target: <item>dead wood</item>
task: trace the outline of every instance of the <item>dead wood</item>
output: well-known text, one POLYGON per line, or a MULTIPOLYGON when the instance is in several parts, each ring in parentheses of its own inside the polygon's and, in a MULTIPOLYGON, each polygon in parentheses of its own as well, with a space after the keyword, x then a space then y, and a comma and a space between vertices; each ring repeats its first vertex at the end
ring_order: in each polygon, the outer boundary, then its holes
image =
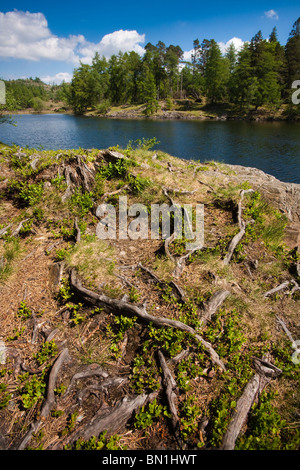
POLYGON ((189 333, 204 347, 210 356, 212 361, 222 369, 220 370, 225 370, 225 366, 212 346, 199 335, 196 332, 193 328, 179 321, 161 317, 156 317, 147 313, 144 307, 129 303, 122 300, 110 298, 103 294, 98 294, 82 286, 80 281, 74 269, 71 272, 70 281, 72 288, 88 303, 95 305, 99 305, 105 308, 105 309, 118 315, 126 315, 136 317, 141 321, 148 324, 151 323, 158 327, 173 327, 189 333))
POLYGON ((210 185, 198 179, 198 182, 203 185, 207 186, 212 192, 215 192, 214 188, 210 185))
POLYGON ((268 297, 274 294, 275 293, 288 288, 291 282, 292 281, 285 281, 278 286, 268 291, 264 294, 264 297, 268 297))
POLYGON ((234 450, 235 443, 241 431, 241 430, 247 419, 248 414, 257 396, 260 395, 265 386, 274 378, 281 374, 281 370, 276 367, 272 364, 263 359, 254 358, 254 367, 256 372, 246 386, 241 396, 238 400, 233 415, 223 439, 220 449, 223 450, 234 450))
POLYGON ((13 237, 17 237, 19 234, 24 224, 25 223, 31 219, 27 218, 25 220, 21 221, 17 228, 16 228, 12 234, 13 237))
POLYGON ((128 158, 126 156, 119 152, 107 149, 101 152, 101 156, 109 163, 113 163, 114 164, 121 160, 128 160, 128 158))
POLYGON ((69 355, 67 348, 63 349, 53 365, 50 373, 47 388, 47 396, 45 400, 41 411, 38 419, 31 423, 30 429, 23 439, 21 443, 18 448, 18 450, 24 450, 30 441, 33 434, 38 432, 50 412, 53 408, 55 404, 55 396, 54 391, 56 384, 56 380, 59 372, 64 362, 68 359, 69 355))
POLYGON ((227 253, 223 260, 224 264, 227 265, 230 263, 232 257, 236 247, 241 240, 244 236, 245 234, 246 224, 242 217, 242 203, 244 196, 244 194, 250 192, 254 192, 252 191, 254 190, 251 189, 247 190, 242 190, 240 193, 240 200, 237 207, 237 211, 238 225, 240 230, 239 231, 233 238, 229 244, 227 253))
POLYGON ((106 201, 109 197, 116 195, 120 193, 125 190, 129 189, 131 187, 128 185, 124 185, 126 186, 123 186, 119 189, 111 192, 107 192, 103 194, 102 199, 101 197, 102 202, 106 201))
MULTIPOLYGON (((174 188, 164 187, 163 189, 168 193, 170 192, 176 194, 187 195, 191 195, 196 194, 194 193, 198 191, 196 189, 192 191, 184 190, 176 188, 174 188)), ((169 197, 168 195, 167 197, 169 197)))
POLYGON ((7 232, 12 225, 13 224, 10 224, 0 230, 0 238, 7 233, 7 232))
POLYGON ((276 318, 278 322, 281 326, 285 332, 289 339, 292 344, 293 349, 294 347, 296 350, 298 346, 296 341, 293 338, 291 333, 288 329, 284 321, 278 316, 276 316, 276 318))
POLYGON ((141 269, 150 275, 150 277, 154 279, 154 281, 158 284, 163 288, 165 288, 168 286, 170 286, 175 294, 177 298, 179 298, 181 302, 185 302, 185 294, 183 290, 173 281, 167 282, 160 280, 151 270, 144 266, 139 262, 137 266, 137 267, 141 269))
POLYGON ((73 387, 75 382, 78 380, 89 378, 94 376, 98 376, 103 378, 107 378, 108 374, 101 366, 89 365, 83 370, 77 373, 73 376, 67 389, 63 396, 65 398, 71 391, 73 387))
POLYGON ((109 434, 114 434, 124 427, 133 414, 135 412, 147 403, 155 399, 158 394, 158 390, 150 394, 143 394, 130 397, 126 396, 113 407, 101 407, 85 427, 79 429, 67 438, 67 444, 73 443, 78 439, 88 440, 93 436, 98 436, 101 432, 105 431, 109 434))
POLYGON ((78 221, 77 216, 74 221, 74 225, 76 232, 76 243, 79 243, 81 240, 81 231, 78 224, 78 221))
POLYGON ((174 434, 178 442, 182 448, 183 444, 180 435, 179 431, 180 421, 177 413, 176 400, 177 402, 178 389, 175 381, 167 364, 163 354, 159 349, 158 351, 158 356, 160 364, 162 369, 163 377, 163 384, 165 388, 166 395, 170 412, 171 412, 171 418, 174 434))

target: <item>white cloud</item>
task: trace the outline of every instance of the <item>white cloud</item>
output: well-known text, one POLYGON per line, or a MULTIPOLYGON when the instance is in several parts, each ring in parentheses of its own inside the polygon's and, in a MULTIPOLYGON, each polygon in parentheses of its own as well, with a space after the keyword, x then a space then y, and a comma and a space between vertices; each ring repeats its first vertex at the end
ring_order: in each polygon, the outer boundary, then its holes
MULTIPOLYGON (((218 44, 223 55, 224 55, 230 44, 234 45, 237 52, 243 48, 244 42, 241 38, 234 37, 230 39, 225 43, 223 42, 219 42, 218 44)), ((191 50, 187 51, 184 52, 183 57, 183 61, 190 62, 191 62, 192 58, 192 55, 194 51, 192 48, 191 50)))
POLYGON ((107 58, 114 54, 118 54, 120 50, 123 54, 125 52, 136 51, 139 55, 143 55, 145 51, 143 47, 139 44, 145 42, 145 34, 140 35, 137 31, 133 30, 119 30, 104 36, 99 43, 95 43, 87 42, 78 50, 82 56, 81 60, 85 63, 91 63, 94 56, 97 51, 100 56, 104 56, 107 58))
POLYGON ((279 18, 278 14, 272 9, 271 10, 264 12, 266 18, 276 20, 280 19, 279 18))
POLYGON ((192 49, 188 51, 184 51, 183 56, 183 61, 190 62, 191 62, 192 58, 192 54, 194 50, 192 49))
POLYGON ((140 34, 136 31, 121 30, 105 35, 99 43, 88 42, 83 35, 70 35, 67 37, 59 37, 51 33, 47 20, 43 13, 32 13, 15 10, 10 12, 4 13, 0 12, 0 57, 22 59, 36 61, 44 59, 68 62, 78 66, 80 60, 85 63, 91 63, 94 54, 98 51, 100 55, 104 55, 108 57, 115 53, 121 52, 135 51, 142 55, 145 49, 139 44, 145 42, 145 34, 140 34))
POLYGON ((58 85, 64 82, 68 83, 71 82, 72 78, 72 74, 71 74, 67 72, 60 72, 52 76, 48 75, 43 77, 41 77, 41 79, 44 83, 51 84, 51 85, 54 84, 58 85))
POLYGON ((75 51, 77 46, 85 41, 84 36, 80 35, 76 36, 70 36, 67 38, 60 38, 52 34, 48 27, 47 21, 45 17, 42 13, 32 13, 15 10, 10 12, 4 13, 0 12, 0 57, 7 57, 36 61, 43 59, 57 60, 70 62, 74 64, 79 63, 78 57, 75 51))
POLYGON ((218 44, 221 50, 222 54, 224 54, 230 45, 231 44, 233 44, 237 52, 243 48, 244 43, 242 39, 235 37, 233 37, 225 43, 223 42, 219 42, 218 44))

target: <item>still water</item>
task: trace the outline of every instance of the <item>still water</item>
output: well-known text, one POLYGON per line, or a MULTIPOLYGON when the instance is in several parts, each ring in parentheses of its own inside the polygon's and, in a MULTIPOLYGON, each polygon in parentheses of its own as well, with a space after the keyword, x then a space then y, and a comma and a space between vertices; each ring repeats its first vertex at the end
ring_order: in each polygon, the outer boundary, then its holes
POLYGON ((16 127, 5 124, 0 125, 0 141, 25 147, 50 149, 87 148, 97 148, 102 149, 112 146, 118 145, 123 149, 131 141, 138 139, 155 137, 160 143, 155 148, 184 159, 205 161, 210 160, 258 168, 274 176, 282 181, 300 183, 300 123, 226 121, 120 120, 91 117, 81 117, 69 115, 48 115, 19 115, 13 116, 17 125, 16 127))

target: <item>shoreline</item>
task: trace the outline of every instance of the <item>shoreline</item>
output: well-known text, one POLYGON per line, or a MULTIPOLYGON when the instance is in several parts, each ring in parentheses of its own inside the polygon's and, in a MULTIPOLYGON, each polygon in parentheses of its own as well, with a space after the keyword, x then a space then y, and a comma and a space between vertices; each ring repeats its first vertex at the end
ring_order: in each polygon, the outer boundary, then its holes
POLYGON ((116 110, 112 109, 104 114, 100 114, 95 111, 90 111, 80 115, 75 114, 72 110, 67 109, 63 111, 48 109, 38 112, 36 112, 32 109, 17 110, 9 112, 10 111, 3 111, 3 115, 66 115, 88 117, 95 117, 107 119, 140 120, 153 120, 157 121, 164 120, 170 120, 174 121, 179 120, 190 121, 234 121, 257 122, 287 122, 298 123, 300 122, 300 118, 294 119, 290 119, 282 114, 278 115, 266 114, 263 112, 254 112, 249 115, 245 115, 229 114, 224 111, 223 113, 209 113, 199 110, 197 115, 191 111, 167 110, 162 110, 152 115, 148 116, 144 115, 142 111, 142 106, 138 109, 128 110, 124 109, 120 110, 116 110))

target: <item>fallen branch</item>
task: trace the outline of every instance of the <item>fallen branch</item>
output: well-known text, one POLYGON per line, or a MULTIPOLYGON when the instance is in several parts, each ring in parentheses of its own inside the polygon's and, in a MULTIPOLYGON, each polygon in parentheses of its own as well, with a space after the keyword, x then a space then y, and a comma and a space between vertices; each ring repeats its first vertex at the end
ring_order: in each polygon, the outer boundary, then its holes
POLYGON ((104 378, 108 378, 108 373, 104 371, 102 367, 101 366, 95 367, 91 366, 88 366, 83 370, 77 373, 73 376, 67 389, 63 396, 64 399, 68 394, 69 394, 73 387, 74 383, 78 380, 85 379, 94 376, 99 376, 104 378))
MULTIPOLYGON (((175 194, 187 195, 191 195, 195 194, 196 191, 197 193, 197 189, 196 189, 192 191, 184 190, 175 188, 171 188, 165 187, 163 189, 167 192, 171 192, 175 194)), ((166 196, 169 197, 169 196, 170 195, 166 196)))
POLYGON ((212 361, 224 371, 225 367, 218 355, 211 345, 200 336, 196 332, 193 328, 179 321, 161 317, 156 317, 147 313, 144 307, 142 307, 117 299, 110 298, 103 294, 98 294, 82 286, 76 274, 75 269, 72 269, 70 277, 70 283, 74 290, 87 302, 93 305, 100 305, 118 315, 126 315, 130 317, 138 317, 143 322, 148 324, 151 323, 155 326, 160 327, 172 327, 191 334, 197 341, 199 341, 206 350, 210 356, 212 361))
POLYGON ((102 199, 101 197, 102 202, 106 201, 109 197, 116 195, 120 193, 125 190, 129 189, 130 187, 129 185, 125 185, 119 189, 112 192, 108 192, 103 194, 102 199))
POLYGON ((291 333, 288 329, 285 323, 280 317, 276 316, 276 318, 279 323, 285 332, 289 339, 292 344, 292 346, 295 350, 296 349, 298 348, 298 344, 293 338, 291 333))
POLYGON ((47 389, 47 396, 41 411, 38 419, 31 423, 30 429, 23 439, 21 443, 18 448, 18 450, 24 450, 30 441, 33 434, 38 432, 50 412, 53 408, 55 403, 55 399, 54 388, 55 390, 57 376, 63 364, 69 357, 67 348, 63 349, 53 365, 50 373, 49 378, 47 389))
POLYGON ((252 377, 246 386, 241 397, 238 400, 231 420, 223 439, 220 449, 223 450, 234 450, 236 440, 240 433, 243 426, 247 419, 248 414, 255 399, 259 395, 260 395, 263 389, 272 379, 277 377, 282 371, 273 365, 264 360, 265 359, 254 358, 254 366, 256 370, 256 374, 252 377))
POLYGON ((198 180, 199 183, 206 186, 213 192, 215 192, 214 188, 210 185, 209 184, 204 182, 200 180, 198 180))
POLYGON ((79 243, 81 240, 81 231, 78 225, 78 221, 77 216, 74 221, 74 225, 76 232, 76 243, 79 243))
POLYGON ((275 288, 272 289, 268 291, 264 294, 264 297, 267 297, 273 294, 289 287, 290 281, 285 281, 285 282, 281 284, 275 288))
POLYGON ((0 239, 3 235, 7 234, 6 233, 12 225, 13 224, 10 224, 0 230, 0 239))

